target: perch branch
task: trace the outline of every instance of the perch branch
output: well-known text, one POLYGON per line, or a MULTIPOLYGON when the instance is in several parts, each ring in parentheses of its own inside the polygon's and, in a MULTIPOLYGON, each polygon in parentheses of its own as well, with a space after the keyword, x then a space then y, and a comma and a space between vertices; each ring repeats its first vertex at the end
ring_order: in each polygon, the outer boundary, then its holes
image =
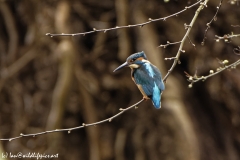
POLYGON ((37 133, 29 134, 25 134, 21 133, 20 136, 14 137, 12 138, 0 139, 0 141, 10 141, 18 139, 24 137, 37 137, 35 136, 51 133, 57 132, 61 132, 68 131, 66 132, 71 133, 71 131, 86 127, 90 126, 94 126, 105 122, 111 122, 112 120, 120 115, 126 111, 131 109, 135 107, 144 101, 144 99, 141 99, 140 101, 132 105, 131 106, 124 109, 122 108, 120 108, 120 112, 109 118, 96 122, 87 124, 83 123, 82 124, 81 126, 73 127, 74 128, 59 129, 51 130, 37 133))

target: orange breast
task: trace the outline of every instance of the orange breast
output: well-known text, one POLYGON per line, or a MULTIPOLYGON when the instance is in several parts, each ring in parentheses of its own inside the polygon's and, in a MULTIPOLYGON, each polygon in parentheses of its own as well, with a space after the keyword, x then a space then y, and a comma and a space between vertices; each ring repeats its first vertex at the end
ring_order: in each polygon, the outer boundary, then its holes
POLYGON ((142 87, 142 86, 137 84, 137 86, 142 94, 144 99, 149 99, 149 98, 145 93, 142 87))

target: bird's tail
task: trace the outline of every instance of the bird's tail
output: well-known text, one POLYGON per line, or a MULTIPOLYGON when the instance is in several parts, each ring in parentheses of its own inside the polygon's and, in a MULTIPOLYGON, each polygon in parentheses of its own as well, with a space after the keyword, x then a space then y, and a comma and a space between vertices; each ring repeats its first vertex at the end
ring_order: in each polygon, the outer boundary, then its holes
POLYGON ((151 97, 152 102, 154 106, 156 109, 160 109, 161 107, 161 93, 160 91, 160 96, 155 96, 151 97))

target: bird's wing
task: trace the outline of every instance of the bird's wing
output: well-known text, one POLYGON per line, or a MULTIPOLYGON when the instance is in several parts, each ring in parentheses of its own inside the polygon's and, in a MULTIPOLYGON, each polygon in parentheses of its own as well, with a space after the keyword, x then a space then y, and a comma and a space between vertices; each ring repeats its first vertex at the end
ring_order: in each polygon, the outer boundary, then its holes
POLYGON ((148 66, 143 69, 140 68, 135 71, 134 75, 134 79, 136 84, 141 85, 142 88, 146 94, 147 95, 153 95, 154 89, 155 84, 156 86, 160 91, 160 92, 164 90, 165 88, 164 83, 163 83, 160 71, 155 66, 151 64, 146 64, 150 66, 148 66), (148 70, 146 73, 146 69, 148 70))
POLYGON ((153 79, 145 72, 139 69, 135 71, 134 75, 134 79, 135 83, 139 86, 141 86, 141 87, 147 96, 151 96, 153 93, 152 83, 154 83, 153 79))
POLYGON ((156 74, 154 75, 153 79, 157 80, 156 81, 157 86, 158 86, 161 91, 165 90, 165 86, 163 80, 162 81, 162 76, 160 72, 156 66, 152 65, 152 68, 156 74))

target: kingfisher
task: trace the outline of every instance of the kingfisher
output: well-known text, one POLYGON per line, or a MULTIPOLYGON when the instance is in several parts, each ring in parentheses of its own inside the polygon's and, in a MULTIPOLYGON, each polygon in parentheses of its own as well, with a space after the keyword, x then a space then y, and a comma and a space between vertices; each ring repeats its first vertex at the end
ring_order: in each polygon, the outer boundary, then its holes
POLYGON ((131 55, 127 58, 125 63, 124 63, 118 67, 112 72, 114 72, 123 68, 124 67, 130 67, 131 69, 131 75, 132 79, 142 94, 144 99, 146 100, 151 99, 153 104, 156 109, 160 109, 161 107, 161 94, 162 92, 165 88, 160 71, 159 70, 159 69, 150 62, 148 60, 144 52, 143 51, 141 52, 135 53, 131 55))

